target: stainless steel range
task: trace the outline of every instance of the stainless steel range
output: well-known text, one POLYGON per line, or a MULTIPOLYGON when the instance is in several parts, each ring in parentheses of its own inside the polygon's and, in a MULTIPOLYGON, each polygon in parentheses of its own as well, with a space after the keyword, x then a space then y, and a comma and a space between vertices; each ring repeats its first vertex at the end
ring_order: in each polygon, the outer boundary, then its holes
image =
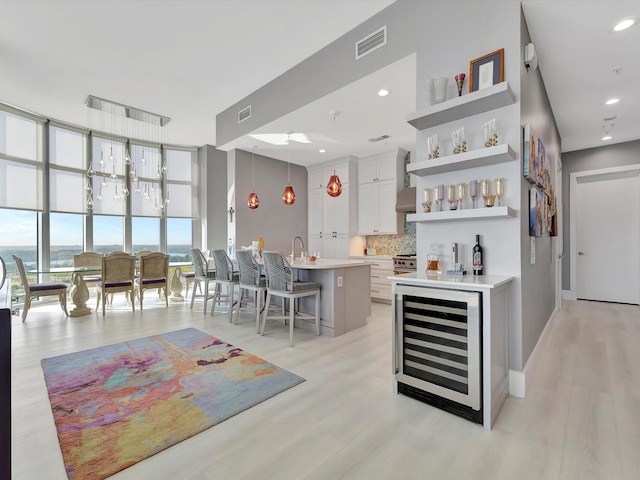
POLYGON ((415 254, 399 254, 393 257, 393 267, 394 275, 398 275, 406 273, 415 272, 417 268, 417 259, 415 254))

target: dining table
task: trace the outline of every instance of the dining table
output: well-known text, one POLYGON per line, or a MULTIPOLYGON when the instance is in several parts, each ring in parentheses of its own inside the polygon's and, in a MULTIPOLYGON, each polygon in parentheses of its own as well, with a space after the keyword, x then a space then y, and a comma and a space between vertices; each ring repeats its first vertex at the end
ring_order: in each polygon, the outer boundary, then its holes
MULTIPOLYGON (((70 288, 69 294, 75 307, 68 313, 72 317, 77 317, 90 314, 91 310, 86 303, 89 298, 89 293, 88 288, 84 280, 84 276, 88 274, 101 274, 103 268, 96 266, 84 266, 80 267, 68 266, 56 267, 34 269, 27 270, 27 273, 41 275, 51 275, 70 274, 73 286, 70 288)), ((174 276, 171 280, 175 288, 179 287, 182 291, 182 282, 178 271, 174 270, 174 276)), ((192 262, 170 262, 168 267, 176 269, 187 266, 191 266, 192 262)), ((175 291, 171 301, 175 301, 182 297, 177 295, 175 291)), ((138 269, 138 261, 135 268, 138 269)))

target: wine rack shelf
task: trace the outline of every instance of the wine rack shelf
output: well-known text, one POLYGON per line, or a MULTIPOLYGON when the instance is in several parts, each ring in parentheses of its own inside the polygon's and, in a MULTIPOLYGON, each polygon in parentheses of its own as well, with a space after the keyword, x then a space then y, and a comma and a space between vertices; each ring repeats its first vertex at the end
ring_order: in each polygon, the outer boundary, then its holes
MULTIPOLYGON (((516 211, 509 207, 503 205, 498 207, 484 207, 472 209, 454 210, 445 210, 437 212, 423 213, 407 214, 406 219, 409 222, 425 223, 430 222, 439 222, 482 219, 511 218, 516 216, 516 211)), ((477 201, 482 202, 481 198, 477 201)), ((446 203, 444 207, 446 208, 446 203)))

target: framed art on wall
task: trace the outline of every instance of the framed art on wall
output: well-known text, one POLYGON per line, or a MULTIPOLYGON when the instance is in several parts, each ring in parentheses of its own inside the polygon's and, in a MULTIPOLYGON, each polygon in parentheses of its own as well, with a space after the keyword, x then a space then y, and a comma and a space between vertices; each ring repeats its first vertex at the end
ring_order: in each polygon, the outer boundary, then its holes
POLYGON ((481 89, 486 88, 501 82, 504 80, 504 48, 493 52, 478 58, 470 62, 470 71, 469 92, 473 92, 481 89))

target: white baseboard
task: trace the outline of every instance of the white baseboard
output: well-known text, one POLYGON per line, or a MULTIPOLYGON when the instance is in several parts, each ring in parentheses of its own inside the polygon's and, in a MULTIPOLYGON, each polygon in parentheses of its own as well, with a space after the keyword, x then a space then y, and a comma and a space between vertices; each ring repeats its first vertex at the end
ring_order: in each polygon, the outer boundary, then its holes
POLYGON ((520 371, 513 370, 509 369, 509 394, 516 397, 521 398, 525 398, 526 388, 526 380, 525 373, 520 371))
POLYGON ((565 300, 573 300, 573 301, 577 300, 577 296, 575 290, 562 290, 562 299, 565 300))
MULTIPOLYGON (((543 330, 531 354, 524 367, 523 371, 509 370, 509 394, 521 398, 525 398, 526 392, 526 384, 527 376, 531 375, 535 369, 537 360, 539 347, 549 334, 551 330, 551 326, 560 309, 556 308, 552 313, 543 330)), ((563 289, 563 299, 564 297, 564 291, 563 289)))

